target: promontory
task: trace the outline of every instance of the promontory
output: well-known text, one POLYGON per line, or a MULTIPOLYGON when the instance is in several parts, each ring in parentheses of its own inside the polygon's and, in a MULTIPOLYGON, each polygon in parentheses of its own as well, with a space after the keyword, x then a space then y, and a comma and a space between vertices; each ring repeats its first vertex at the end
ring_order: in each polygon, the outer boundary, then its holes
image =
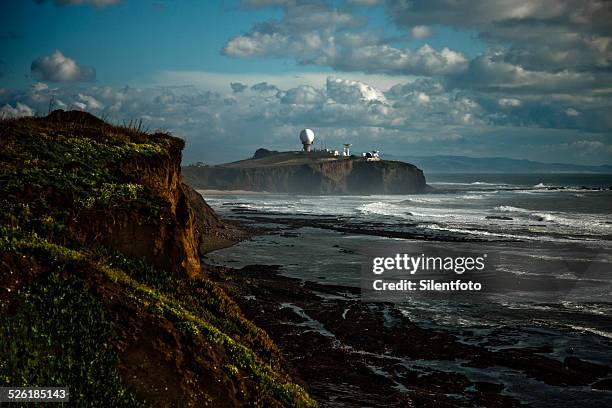
POLYGON ((426 192, 428 188, 422 170, 411 164, 398 161, 381 160, 377 157, 367 156, 340 156, 329 151, 298 151, 280 152, 263 149, 257 150, 252 158, 213 166, 201 164, 195 164, 183 167, 182 172, 186 181, 196 189, 241 190, 322 195, 343 194, 405 194, 426 192))

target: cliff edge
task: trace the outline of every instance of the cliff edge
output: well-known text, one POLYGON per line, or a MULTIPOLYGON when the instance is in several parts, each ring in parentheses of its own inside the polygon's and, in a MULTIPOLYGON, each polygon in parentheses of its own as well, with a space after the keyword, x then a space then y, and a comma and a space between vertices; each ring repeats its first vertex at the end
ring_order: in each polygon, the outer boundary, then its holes
POLYGON ((221 222, 210 213, 194 215, 192 191, 181 183, 180 163, 183 140, 161 133, 148 134, 132 128, 113 126, 87 113, 55 111, 45 118, 26 118, 0 121, 0 386, 68 386, 71 403, 80 406, 201 406, 224 407, 253 406, 280 407, 308 407, 317 405, 290 376, 290 368, 268 335, 245 318, 238 306, 214 283, 202 276, 198 251, 202 237, 201 225, 221 222))
POLYGON ((214 250, 227 247, 232 245, 251 236, 252 232, 247 230, 244 225, 238 226, 220 218, 210 206, 206 202, 200 193, 199 193, 186 183, 182 183, 182 187, 185 194, 194 213, 196 234, 199 238, 199 252, 202 257, 207 253, 214 250))
POLYGON ((322 195, 335 194, 398 194, 421 193, 429 190, 422 171, 412 164, 396 161, 371 161, 358 157, 337 157, 324 152, 272 152, 259 149, 251 159, 214 166, 194 165, 183 167, 183 175, 186 181, 197 189, 243 190, 322 195))

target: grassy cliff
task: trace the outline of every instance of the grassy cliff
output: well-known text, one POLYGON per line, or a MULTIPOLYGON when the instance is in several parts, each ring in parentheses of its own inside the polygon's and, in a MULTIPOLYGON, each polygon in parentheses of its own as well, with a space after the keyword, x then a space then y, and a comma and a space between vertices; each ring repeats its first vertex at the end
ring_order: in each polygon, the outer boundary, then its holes
POLYGON ((86 113, 56 111, 46 117, 0 121, 0 386, 69 386, 72 401, 79 406, 315 406, 305 391, 291 379, 279 350, 266 333, 247 320, 233 301, 221 289, 201 275, 197 249, 200 243, 194 226, 195 218, 180 180, 180 160, 183 141, 162 133, 148 134, 135 129, 112 126, 86 113))

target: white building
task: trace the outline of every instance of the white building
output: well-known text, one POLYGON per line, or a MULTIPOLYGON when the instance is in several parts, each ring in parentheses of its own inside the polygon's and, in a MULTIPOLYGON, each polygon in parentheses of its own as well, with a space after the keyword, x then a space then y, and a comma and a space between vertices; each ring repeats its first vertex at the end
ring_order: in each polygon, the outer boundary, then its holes
POLYGON ((378 150, 375 150, 371 151, 363 153, 363 157, 366 158, 367 161, 379 161, 380 159, 380 155, 378 150))

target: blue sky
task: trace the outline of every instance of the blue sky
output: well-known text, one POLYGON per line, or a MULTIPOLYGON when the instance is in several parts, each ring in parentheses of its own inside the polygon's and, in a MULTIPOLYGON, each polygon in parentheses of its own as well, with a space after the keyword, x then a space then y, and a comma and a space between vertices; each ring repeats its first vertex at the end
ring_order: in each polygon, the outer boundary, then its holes
POLYGON ((4 79, 9 84, 15 86, 28 86, 29 82, 22 74, 28 72, 33 59, 59 48, 65 54, 96 67, 98 81, 105 84, 122 85, 133 82, 158 70, 206 70, 224 72, 248 72, 255 67, 264 71, 277 72, 284 67, 277 61, 249 61, 235 60, 221 55, 221 49, 232 33, 246 31, 259 19, 271 18, 278 13, 273 10, 239 11, 239 2, 205 2, 201 1, 161 2, 124 2, 111 7, 100 8, 81 6, 58 6, 50 2, 38 4, 33 1, 9 1, 2 16, 3 31, 18 33, 22 38, 18 41, 3 41, 0 47, 2 54, 11 56, 5 60, 15 71, 4 79))
POLYGON ((273 149, 296 149, 297 131, 310 126, 329 147, 350 141, 357 150, 380 149, 384 153, 419 155, 447 154, 525 158, 539 161, 596 164, 612 164, 612 51, 611 6, 594 0, 499 0, 464 2, 385 0, 249 0, 237 1, 5 0, 0 7, 0 115, 17 116, 47 113, 50 99, 56 108, 83 109, 117 122, 141 118, 152 129, 161 128, 187 139, 184 161, 221 162, 243 158, 261 146, 273 149))

